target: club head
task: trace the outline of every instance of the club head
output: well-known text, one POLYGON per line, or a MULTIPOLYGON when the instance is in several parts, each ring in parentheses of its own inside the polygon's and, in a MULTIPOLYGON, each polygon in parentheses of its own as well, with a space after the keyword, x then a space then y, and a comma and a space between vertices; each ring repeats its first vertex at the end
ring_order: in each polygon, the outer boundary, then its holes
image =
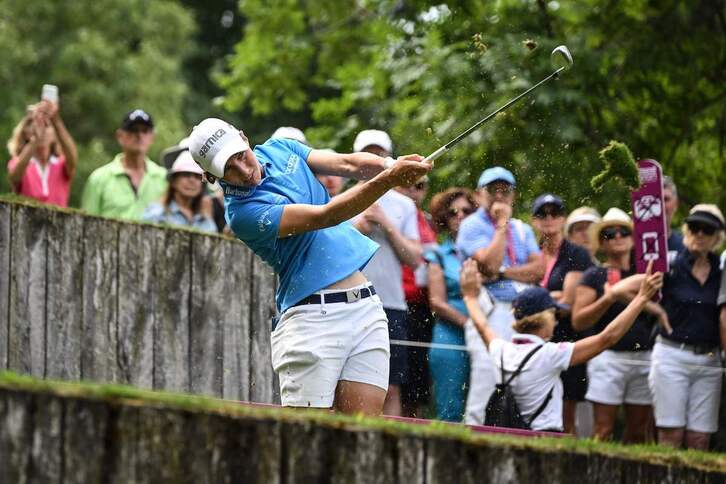
POLYGON ((553 67, 557 70, 568 70, 573 64, 573 59, 571 54, 568 48, 564 45, 560 45, 554 49, 551 54, 551 60, 553 67))

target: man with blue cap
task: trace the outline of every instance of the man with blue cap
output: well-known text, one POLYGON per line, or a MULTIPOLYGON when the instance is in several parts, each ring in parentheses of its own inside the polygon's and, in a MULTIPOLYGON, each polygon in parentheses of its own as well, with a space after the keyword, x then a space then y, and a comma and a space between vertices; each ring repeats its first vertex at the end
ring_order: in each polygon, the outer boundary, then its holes
MULTIPOLYGON (((491 326, 503 337, 508 338, 513 332, 511 326, 514 321, 511 304, 518 293, 541 280, 544 274, 544 263, 532 228, 520 220, 512 218, 512 207, 515 196, 516 180, 510 171, 500 166, 483 170, 478 182, 477 191, 481 208, 462 222, 456 242, 462 257, 475 259, 486 282, 483 293, 491 296, 493 306, 488 316, 491 326)), ((484 420, 485 405, 494 389, 496 381, 493 364, 475 328, 469 323, 465 328, 465 336, 471 359, 470 385, 465 414, 465 422, 471 424, 482 424, 484 420)))
POLYGON ((348 220, 367 208, 393 187, 413 183, 432 168, 420 155, 403 156, 396 160, 369 153, 340 154, 313 149, 295 140, 274 137, 252 149, 242 132, 220 119, 208 118, 195 127, 190 136, 189 150, 209 180, 218 178, 225 195, 225 217, 234 234, 278 273, 277 304, 281 317, 271 336, 272 365, 279 377, 282 405, 294 407, 332 408, 343 413, 380 414, 388 387, 390 350, 387 319, 375 289, 361 272, 378 248, 377 244, 358 232, 348 220), (316 178, 316 174, 336 175, 369 181, 358 185, 332 199, 316 178))

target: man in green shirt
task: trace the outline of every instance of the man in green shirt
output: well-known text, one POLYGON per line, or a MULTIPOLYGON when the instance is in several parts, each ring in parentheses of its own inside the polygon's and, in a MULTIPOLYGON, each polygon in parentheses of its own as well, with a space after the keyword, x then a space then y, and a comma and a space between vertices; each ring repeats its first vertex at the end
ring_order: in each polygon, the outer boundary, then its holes
POLYGON ((166 170, 149 159, 146 155, 154 139, 154 125, 151 116, 141 109, 135 109, 127 114, 116 132, 116 136, 122 150, 111 162, 95 170, 89 177, 84 188, 81 207, 90 214, 123 219, 139 220, 147 205, 161 199, 167 189, 166 170))

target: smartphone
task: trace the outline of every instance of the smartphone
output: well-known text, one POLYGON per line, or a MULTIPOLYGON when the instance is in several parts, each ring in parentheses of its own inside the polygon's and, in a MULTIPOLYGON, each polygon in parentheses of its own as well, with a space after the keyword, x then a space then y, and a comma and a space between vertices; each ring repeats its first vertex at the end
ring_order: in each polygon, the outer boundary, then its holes
POLYGON ((58 86, 50 84, 46 84, 42 86, 41 100, 47 100, 54 103, 58 103, 58 86))
POLYGON ((611 286, 615 284, 621 280, 621 273, 619 269, 611 267, 610 266, 607 270, 607 281, 611 286))

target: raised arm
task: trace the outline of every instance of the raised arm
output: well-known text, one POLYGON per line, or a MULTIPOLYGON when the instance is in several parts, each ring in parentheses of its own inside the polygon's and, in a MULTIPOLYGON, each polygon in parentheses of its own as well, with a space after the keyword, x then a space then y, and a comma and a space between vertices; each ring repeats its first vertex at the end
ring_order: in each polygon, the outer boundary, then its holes
POLYGON ((616 343, 632 326, 637 317, 656 292, 662 287, 663 279, 662 273, 652 274, 652 261, 651 261, 642 282, 638 293, 623 311, 598 334, 580 340, 575 343, 570 366, 574 366, 588 361, 616 343))
POLYGON ((463 296, 469 315, 487 348, 494 339, 498 338, 497 334, 488 326, 488 321, 486 316, 479 305, 478 298, 482 281, 476 261, 470 259, 464 262, 461 274, 461 288, 463 296))
POLYGON ((74 140, 66 128, 60 115, 58 105, 47 100, 41 102, 39 108, 45 112, 53 127, 58 141, 65 158, 65 171, 69 179, 73 178, 75 173, 78 159, 77 150, 74 140))
POLYGON ((307 163, 313 173, 324 175, 332 175, 341 176, 358 180, 369 180, 383 172, 385 168, 384 163, 385 159, 374 154, 365 152, 348 154, 336 153, 313 149, 309 154, 307 159, 307 163))
POLYGON ((16 163, 11 163, 8 168, 8 178, 11 185, 17 185, 21 182, 30 160, 35 150, 37 143, 37 138, 34 134, 27 143, 23 147, 18 155, 16 163))
POLYGON ((396 186, 405 185, 413 183, 431 169, 431 165, 427 162, 422 162, 423 157, 419 155, 410 155, 400 158, 392 167, 382 171, 372 179, 365 183, 357 185, 330 200, 326 205, 293 204, 284 206, 278 232, 278 237, 282 238, 337 225, 342 222, 350 219, 364 210, 372 204, 386 192, 396 186))
POLYGON ((472 254, 472 258, 477 261, 480 271, 487 276, 497 276, 503 263, 507 240, 508 223, 511 216, 511 206, 502 202, 494 202, 490 208, 490 216, 494 219, 495 227, 494 235, 488 245, 477 250, 472 254))

